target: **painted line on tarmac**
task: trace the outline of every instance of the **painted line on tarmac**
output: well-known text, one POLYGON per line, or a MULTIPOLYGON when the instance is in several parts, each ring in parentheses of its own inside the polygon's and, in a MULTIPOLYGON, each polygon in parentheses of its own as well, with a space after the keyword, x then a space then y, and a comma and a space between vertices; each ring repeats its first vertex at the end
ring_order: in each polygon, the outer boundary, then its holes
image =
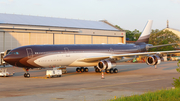
POLYGON ((156 79, 143 81, 134 82, 126 83, 117 84, 111 85, 98 86, 94 87, 82 88, 83 89, 89 89, 100 88, 109 87, 123 85, 131 84, 140 83, 154 81, 156 81, 166 79, 164 78, 162 79, 156 79))
POLYGON ((29 77, 32 78, 38 78, 43 79, 47 79, 47 77, 29 77))

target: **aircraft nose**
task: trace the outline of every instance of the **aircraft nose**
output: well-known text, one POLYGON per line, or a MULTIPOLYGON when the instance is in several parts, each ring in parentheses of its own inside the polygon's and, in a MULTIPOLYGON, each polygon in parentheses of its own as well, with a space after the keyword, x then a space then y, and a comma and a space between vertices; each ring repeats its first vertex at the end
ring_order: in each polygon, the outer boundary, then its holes
POLYGON ((6 55, 3 59, 5 62, 9 63, 10 61, 10 57, 6 55))
POLYGON ((7 55, 2 59, 5 61, 5 62, 11 65, 15 65, 17 61, 17 60, 12 57, 13 56, 7 55))

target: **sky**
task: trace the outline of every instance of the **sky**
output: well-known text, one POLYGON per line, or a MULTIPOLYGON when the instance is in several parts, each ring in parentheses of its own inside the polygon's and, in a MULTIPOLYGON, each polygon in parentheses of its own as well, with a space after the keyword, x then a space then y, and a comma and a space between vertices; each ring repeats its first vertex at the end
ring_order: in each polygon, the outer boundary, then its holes
POLYGON ((169 20, 169 26, 170 28, 179 29, 180 31, 180 0, 0 0, 0 13, 15 14, 30 15, 37 16, 56 17, 74 19, 88 20, 97 21, 102 20, 106 20, 112 24, 117 25, 126 30, 130 30, 132 31, 135 29, 142 31, 144 27, 148 20, 153 20, 153 24, 152 29, 157 29, 161 30, 167 27, 166 26, 167 20, 169 20))

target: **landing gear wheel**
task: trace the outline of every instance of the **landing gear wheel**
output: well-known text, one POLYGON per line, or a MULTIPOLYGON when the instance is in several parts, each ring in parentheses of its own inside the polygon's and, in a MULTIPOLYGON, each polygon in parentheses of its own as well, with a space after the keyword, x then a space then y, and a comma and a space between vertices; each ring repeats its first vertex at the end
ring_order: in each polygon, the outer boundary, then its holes
POLYGON ((110 70, 108 69, 105 70, 106 73, 110 73, 110 70))
POLYGON ((84 72, 84 67, 81 67, 80 70, 82 72, 84 72))
POLYGON ((88 73, 88 68, 87 67, 84 69, 86 73, 87 71, 88 73))
POLYGON ((114 70, 114 73, 118 73, 118 69, 116 67, 114 70))
POLYGON ((27 77, 27 73, 26 74, 25 72, 24 77, 27 77))
POLYGON ((30 74, 28 72, 26 77, 29 78, 30 76, 30 74))
POLYGON ((25 78, 29 78, 30 76, 29 72, 28 74, 29 68, 23 68, 24 72, 25 70, 24 76, 25 78))
POLYGON ((80 68, 76 68, 76 72, 80 72, 80 68))
POLYGON ((100 71, 97 67, 95 70, 96 73, 100 72, 100 71))
POLYGON ((30 76, 30 74, 29 73, 25 73, 24 76, 25 78, 29 78, 30 76))
POLYGON ((111 74, 114 72, 113 69, 111 69, 109 70, 111 74))

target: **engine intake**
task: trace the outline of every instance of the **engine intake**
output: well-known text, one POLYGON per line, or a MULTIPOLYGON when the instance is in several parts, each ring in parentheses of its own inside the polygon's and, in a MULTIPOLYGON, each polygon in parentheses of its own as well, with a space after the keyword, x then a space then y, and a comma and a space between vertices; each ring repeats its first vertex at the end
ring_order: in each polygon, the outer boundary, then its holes
POLYGON ((98 64, 97 66, 100 70, 111 69, 111 68, 116 66, 116 62, 115 61, 105 60, 101 60, 98 64))
POLYGON ((157 65, 161 63, 161 61, 160 57, 156 55, 151 55, 153 56, 149 56, 147 59, 146 63, 149 65, 157 65))

